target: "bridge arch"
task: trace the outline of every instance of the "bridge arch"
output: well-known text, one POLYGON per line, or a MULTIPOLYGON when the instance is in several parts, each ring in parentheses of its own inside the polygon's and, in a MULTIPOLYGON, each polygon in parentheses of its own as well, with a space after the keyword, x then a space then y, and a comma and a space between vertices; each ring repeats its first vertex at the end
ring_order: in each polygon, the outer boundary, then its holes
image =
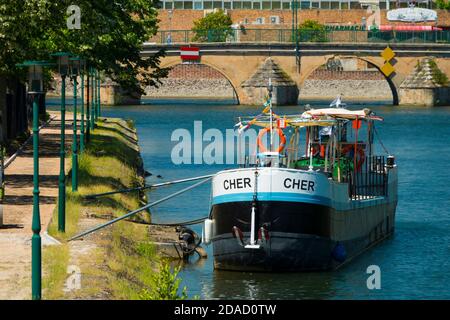
POLYGON ((380 68, 384 64, 384 60, 382 58, 374 57, 368 57, 353 55, 323 55, 325 56, 302 57, 301 66, 301 72, 298 84, 300 88, 304 88, 305 82, 314 72, 327 63, 332 59, 357 59, 368 63, 376 69, 383 77, 383 78, 387 83, 391 92, 393 105, 399 105, 398 88, 405 76, 402 73, 395 82, 396 75, 394 72, 390 77, 387 77, 382 73, 380 68))
MULTIPOLYGON (((242 94, 239 83, 231 76, 219 66, 212 63, 202 58, 201 62, 197 65, 202 65, 211 68, 221 74, 224 79, 226 79, 229 84, 232 88, 234 93, 234 99, 236 100, 236 104, 240 104, 242 94)), ((162 68, 171 68, 175 67, 179 65, 184 65, 177 56, 176 59, 165 59, 161 65, 162 68)), ((168 57, 171 58, 173 57, 168 57)))

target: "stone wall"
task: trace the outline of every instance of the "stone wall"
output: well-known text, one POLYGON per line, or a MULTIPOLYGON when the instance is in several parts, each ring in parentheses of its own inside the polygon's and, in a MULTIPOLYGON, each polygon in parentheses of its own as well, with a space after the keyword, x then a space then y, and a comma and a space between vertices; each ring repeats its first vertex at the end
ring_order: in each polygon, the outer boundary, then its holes
POLYGON ((330 79, 326 80, 312 79, 307 79, 300 89, 300 99, 304 98, 319 99, 317 98, 330 99, 334 99, 338 94, 342 94, 344 99, 358 99, 356 98, 375 100, 392 100, 392 92, 386 80, 352 80, 330 79))
POLYGON ((190 97, 209 98, 230 99, 234 97, 234 89, 226 78, 218 79, 186 79, 175 78, 171 79, 163 79, 163 85, 158 88, 152 87, 145 88, 145 96, 150 97, 164 98, 171 97, 190 97))

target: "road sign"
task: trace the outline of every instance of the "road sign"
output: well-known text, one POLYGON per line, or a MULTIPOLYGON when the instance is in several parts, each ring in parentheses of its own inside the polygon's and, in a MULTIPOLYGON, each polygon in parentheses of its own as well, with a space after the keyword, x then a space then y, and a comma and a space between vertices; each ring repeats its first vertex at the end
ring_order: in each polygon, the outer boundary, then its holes
POLYGON ((180 52, 180 56, 182 60, 192 61, 196 61, 200 59, 200 49, 197 47, 181 47, 180 52))
POLYGON ((390 62, 395 56, 396 55, 394 51, 389 47, 387 47, 380 53, 381 57, 385 60, 385 64, 380 68, 381 72, 387 77, 388 77, 396 70, 390 62))

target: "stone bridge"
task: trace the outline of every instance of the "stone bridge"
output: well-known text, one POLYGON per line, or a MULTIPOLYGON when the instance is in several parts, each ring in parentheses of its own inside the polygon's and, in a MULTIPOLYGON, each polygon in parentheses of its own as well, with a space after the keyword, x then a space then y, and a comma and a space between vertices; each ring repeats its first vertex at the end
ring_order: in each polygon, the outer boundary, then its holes
MULTIPOLYGON (((240 103, 245 104, 254 104, 242 86, 245 81, 250 78, 265 60, 270 57, 294 80, 298 88, 301 88, 305 80, 319 67, 326 63, 331 58, 342 57, 355 57, 370 63, 380 70, 386 61, 379 54, 386 48, 386 44, 368 43, 300 43, 300 66, 296 65, 295 44, 265 43, 194 43, 190 45, 200 48, 201 63, 209 66, 217 70, 227 78, 233 87, 240 103)), ((423 58, 433 56, 439 68, 450 77, 450 45, 433 43, 428 44, 400 43, 398 44, 389 44, 396 54, 395 58, 391 62, 396 70, 389 77, 385 77, 392 91, 394 106, 399 104, 399 87, 408 75, 412 72, 418 61, 423 58)), ((145 43, 141 52, 142 56, 147 56, 161 49, 166 49, 166 57, 161 60, 161 67, 169 67, 182 63, 180 56, 180 45, 161 45, 149 43, 145 43)))

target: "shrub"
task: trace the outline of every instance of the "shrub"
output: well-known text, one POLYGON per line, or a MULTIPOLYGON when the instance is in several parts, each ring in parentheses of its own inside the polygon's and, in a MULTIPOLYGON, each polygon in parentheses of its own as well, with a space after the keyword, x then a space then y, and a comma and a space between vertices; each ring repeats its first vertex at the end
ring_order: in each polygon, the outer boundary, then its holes
POLYGON ((324 42, 328 41, 327 37, 327 33, 325 25, 321 24, 317 21, 313 20, 306 20, 301 24, 299 25, 298 30, 299 37, 299 41, 304 42, 324 42))
POLYGON ((210 13, 204 17, 195 21, 192 30, 195 34, 194 33, 193 41, 204 42, 225 42, 228 36, 230 36, 233 34, 231 26, 232 22, 231 18, 222 11, 221 10, 216 12, 210 13))
POLYGON ((180 267, 176 268, 175 267, 172 273, 169 263, 166 261, 161 261, 159 268, 159 272, 155 272, 152 278, 153 282, 152 286, 150 290, 146 289, 141 291, 140 298, 144 300, 183 300, 187 299, 186 287, 183 288, 179 294, 179 288, 181 280, 178 276, 179 270, 180 272, 180 267))

